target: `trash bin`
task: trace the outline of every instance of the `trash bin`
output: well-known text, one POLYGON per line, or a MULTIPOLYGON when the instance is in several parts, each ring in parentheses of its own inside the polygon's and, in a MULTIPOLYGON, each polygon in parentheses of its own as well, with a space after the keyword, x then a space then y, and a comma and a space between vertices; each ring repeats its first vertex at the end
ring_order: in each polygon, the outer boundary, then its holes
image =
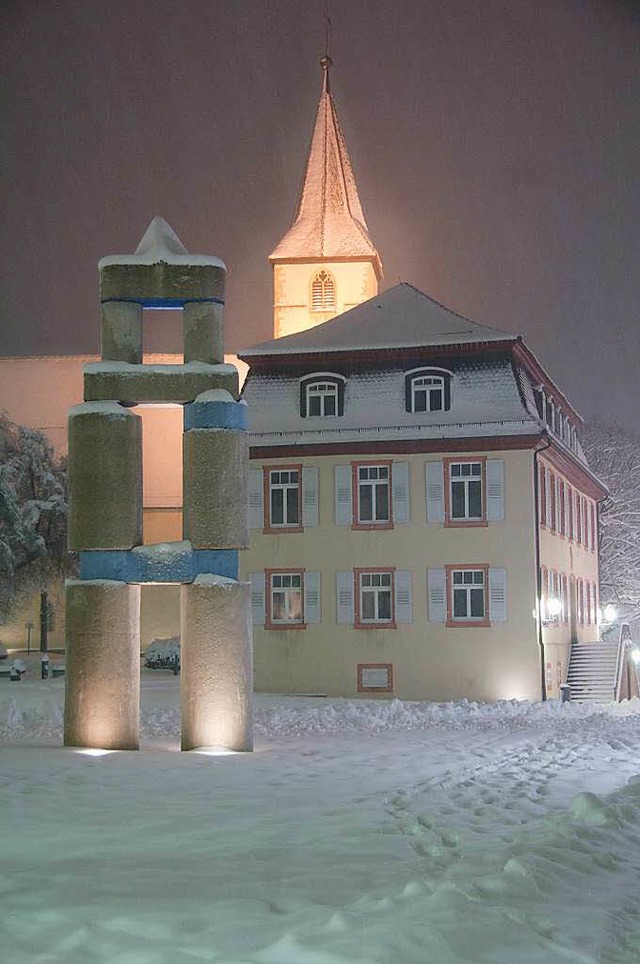
POLYGON ((562 703, 570 702, 571 698, 571 687, 569 683, 560 684, 560 699, 562 703))
POLYGON ((41 679, 43 680, 48 679, 49 675, 49 670, 50 662, 48 654, 41 654, 41 679))

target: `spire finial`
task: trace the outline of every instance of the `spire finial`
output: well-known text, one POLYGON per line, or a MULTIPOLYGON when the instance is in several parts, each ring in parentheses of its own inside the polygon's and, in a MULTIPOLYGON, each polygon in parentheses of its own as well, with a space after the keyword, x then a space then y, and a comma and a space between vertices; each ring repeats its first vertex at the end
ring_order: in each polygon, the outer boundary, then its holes
POLYGON ((332 59, 329 55, 330 31, 331 22, 329 14, 329 2, 326 0, 324 12, 325 28, 325 53, 320 62, 324 74, 323 85, 325 90, 329 92, 329 70, 333 63, 332 59))

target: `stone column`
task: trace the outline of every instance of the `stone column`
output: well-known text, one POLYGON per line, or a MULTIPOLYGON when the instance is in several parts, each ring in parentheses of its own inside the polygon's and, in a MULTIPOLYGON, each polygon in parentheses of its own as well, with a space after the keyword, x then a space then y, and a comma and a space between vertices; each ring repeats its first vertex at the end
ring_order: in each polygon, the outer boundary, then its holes
POLYGON ((211 302, 187 302, 183 309, 183 328, 184 362, 189 363, 193 361, 203 362, 209 364, 219 364, 224 362, 223 303, 211 302))
POLYGON ((142 328, 143 314, 143 306, 135 302, 119 301, 112 301, 101 304, 101 352, 103 361, 111 361, 141 364, 143 356, 143 332, 142 328))
POLYGON ((107 580, 84 581, 68 579, 66 589, 66 633, 67 639, 65 684, 64 745, 123 750, 139 749, 139 698, 140 664, 139 620, 140 612, 140 587, 107 580))
POLYGON ((70 549, 130 549, 142 543, 142 441, 141 418, 115 402, 103 401, 77 405, 70 409, 68 422, 69 442, 69 502, 68 543, 70 549))
POLYGON ((250 606, 251 586, 247 583, 242 583, 219 576, 197 576, 196 581, 181 588, 181 666, 182 750, 189 750, 201 746, 219 746, 238 751, 251 751, 253 747, 252 726, 253 682, 252 653, 252 630, 250 606))

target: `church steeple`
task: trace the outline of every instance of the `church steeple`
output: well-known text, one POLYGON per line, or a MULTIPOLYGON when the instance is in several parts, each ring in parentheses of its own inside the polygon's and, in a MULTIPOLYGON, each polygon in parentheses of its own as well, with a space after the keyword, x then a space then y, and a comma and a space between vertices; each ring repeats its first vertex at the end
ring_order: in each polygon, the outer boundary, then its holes
POLYGON ((380 256, 371 239, 361 205, 349 156, 330 88, 331 58, 327 54, 320 60, 323 73, 322 89, 302 183, 292 224, 269 258, 274 270, 274 333, 276 337, 309 328, 377 294, 382 272, 380 256), (299 291, 303 273, 308 292, 299 291), (305 272, 291 270, 304 264, 305 272), (306 310, 302 311, 301 298, 306 310), (323 298, 318 296, 321 287, 323 298))

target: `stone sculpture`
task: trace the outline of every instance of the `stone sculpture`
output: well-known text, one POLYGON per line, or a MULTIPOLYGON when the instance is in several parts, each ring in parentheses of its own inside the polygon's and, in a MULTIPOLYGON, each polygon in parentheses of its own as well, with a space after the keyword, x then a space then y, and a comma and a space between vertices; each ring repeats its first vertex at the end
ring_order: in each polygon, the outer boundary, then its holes
POLYGON ((189 254, 166 221, 154 218, 133 255, 106 257, 99 262, 102 312, 102 361, 84 366, 84 401, 69 412, 69 548, 79 552, 80 579, 68 580, 66 590, 67 640, 64 745, 116 749, 139 749, 140 586, 145 583, 181 583, 181 685, 183 750, 215 745, 242 751, 252 750, 252 637, 249 584, 238 582, 238 550, 248 546, 246 405, 238 400, 238 371, 223 361, 224 264, 216 258, 189 254), (184 405, 183 466, 183 542, 142 545, 142 421, 130 408, 133 404, 169 402, 184 405), (151 366, 142 363, 142 323, 144 309, 182 308, 184 329, 184 365, 151 366))

